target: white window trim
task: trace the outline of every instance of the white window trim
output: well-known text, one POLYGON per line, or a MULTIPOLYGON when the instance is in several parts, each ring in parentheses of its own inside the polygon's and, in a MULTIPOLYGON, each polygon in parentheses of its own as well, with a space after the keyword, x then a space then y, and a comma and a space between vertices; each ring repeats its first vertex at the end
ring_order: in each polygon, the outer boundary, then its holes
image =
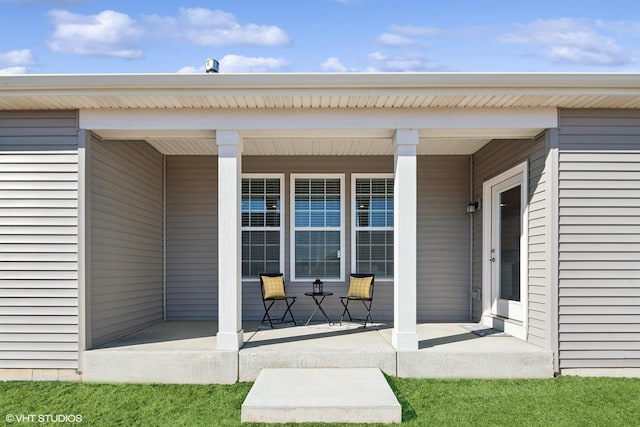
POLYGON ((340 203, 341 207, 340 214, 340 228, 332 227, 322 228, 322 230, 331 231, 340 231, 340 278, 320 278, 325 282, 343 282, 345 279, 345 186, 345 174, 325 174, 313 173, 311 174, 290 174, 290 274, 290 282, 308 282, 310 278, 297 278, 295 270, 295 231, 318 230, 314 227, 295 227, 295 183, 296 179, 301 178, 312 179, 316 178, 325 179, 340 179, 340 203))
MULTIPOLYGON (((280 182, 280 204, 281 208, 280 217, 280 225, 277 229, 279 232, 280 237, 279 241, 280 247, 280 272, 285 273, 285 241, 286 217, 285 188, 285 174, 253 173, 243 173, 241 178, 246 179, 256 178, 271 179, 277 178, 280 182)), ((241 227, 241 231, 276 231, 276 227, 241 227)), ((259 278, 248 277, 242 276, 242 282, 259 282, 259 278)))
MULTIPOLYGON (((377 178, 394 179, 394 173, 352 173, 351 176, 351 271, 352 273, 356 271, 356 194, 356 178, 377 178)), ((367 227, 367 230, 372 231, 394 231, 394 227, 367 227)), ((376 277, 376 282, 394 282, 394 277, 382 277, 380 278, 376 277)), ((396 219, 394 210, 394 224, 396 219)), ((394 261, 394 269, 395 267, 395 258, 394 261)), ((394 198, 395 196, 395 188, 394 190, 394 198)))
POLYGON ((528 161, 524 161, 492 178, 483 183, 483 224, 482 235, 483 239, 482 248, 482 273, 483 311, 481 323, 489 327, 500 329, 523 340, 527 340, 528 322, 529 315, 528 308, 528 296, 529 288, 528 277, 529 273, 528 262, 529 218, 529 205, 528 201, 529 191, 528 161), (493 296, 491 269, 492 215, 492 187, 508 179, 521 174, 521 190, 522 234, 520 242, 520 260, 522 267, 520 273, 520 279, 526 291, 521 293, 521 303, 523 310, 523 319, 521 325, 510 321, 505 321, 492 314, 493 296))

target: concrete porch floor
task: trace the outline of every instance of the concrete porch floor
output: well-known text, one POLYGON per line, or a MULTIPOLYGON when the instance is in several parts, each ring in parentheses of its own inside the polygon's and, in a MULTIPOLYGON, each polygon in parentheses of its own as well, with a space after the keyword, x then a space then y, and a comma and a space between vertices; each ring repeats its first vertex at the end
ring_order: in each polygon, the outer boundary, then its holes
POLYGON ((157 324, 84 353, 82 359, 83 381, 98 382, 183 383, 233 383, 237 381, 255 381, 262 368, 378 368, 390 375, 405 377, 536 378, 553 376, 553 362, 552 353, 508 335, 491 333, 483 337, 471 332, 479 326, 471 323, 423 323, 418 325, 419 350, 415 351, 396 351, 391 345, 391 325, 381 324, 364 329, 355 324, 294 326, 282 325, 274 329, 262 326, 257 322, 244 322, 245 344, 239 352, 216 350, 217 323, 211 322, 168 321, 157 324))

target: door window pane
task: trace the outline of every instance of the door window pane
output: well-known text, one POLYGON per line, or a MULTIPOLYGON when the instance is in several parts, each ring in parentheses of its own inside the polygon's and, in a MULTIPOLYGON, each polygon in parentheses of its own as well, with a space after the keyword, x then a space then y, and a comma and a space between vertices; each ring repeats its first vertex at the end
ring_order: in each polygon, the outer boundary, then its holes
POLYGON ((502 192, 499 196, 500 223, 500 298, 505 300, 520 301, 520 241, 522 232, 521 227, 521 185, 502 192))

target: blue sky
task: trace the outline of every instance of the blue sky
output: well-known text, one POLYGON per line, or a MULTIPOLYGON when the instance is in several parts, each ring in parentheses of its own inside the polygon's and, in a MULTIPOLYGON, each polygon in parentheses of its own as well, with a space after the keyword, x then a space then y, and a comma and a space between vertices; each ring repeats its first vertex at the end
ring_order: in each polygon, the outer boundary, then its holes
POLYGON ((222 73, 255 72, 418 72, 438 71, 491 72, 640 71, 640 7, 637 1, 545 0, 532 1, 462 0, 454 1, 402 0, 288 0, 184 1, 160 0, 101 1, 83 0, 0 0, 0 73, 66 74, 73 73, 150 73, 203 72, 205 58, 218 58, 222 73))

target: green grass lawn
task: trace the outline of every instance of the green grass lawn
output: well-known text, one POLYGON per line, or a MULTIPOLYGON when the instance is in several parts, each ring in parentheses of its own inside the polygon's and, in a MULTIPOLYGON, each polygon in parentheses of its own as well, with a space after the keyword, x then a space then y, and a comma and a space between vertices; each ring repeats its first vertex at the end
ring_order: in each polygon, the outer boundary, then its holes
MULTIPOLYGON (((403 425, 412 426, 640 426, 640 379, 562 377, 545 380, 438 380, 404 379, 389 377, 389 381, 403 407, 403 425)), ((7 415, 51 414, 82 415, 82 423, 78 425, 125 426, 240 426, 240 406, 251 386, 248 382, 229 386, 89 384, 42 382, 0 382, 0 418, 4 424, 7 415)), ((11 425, 74 425, 52 422, 47 424, 15 422, 11 425)))

